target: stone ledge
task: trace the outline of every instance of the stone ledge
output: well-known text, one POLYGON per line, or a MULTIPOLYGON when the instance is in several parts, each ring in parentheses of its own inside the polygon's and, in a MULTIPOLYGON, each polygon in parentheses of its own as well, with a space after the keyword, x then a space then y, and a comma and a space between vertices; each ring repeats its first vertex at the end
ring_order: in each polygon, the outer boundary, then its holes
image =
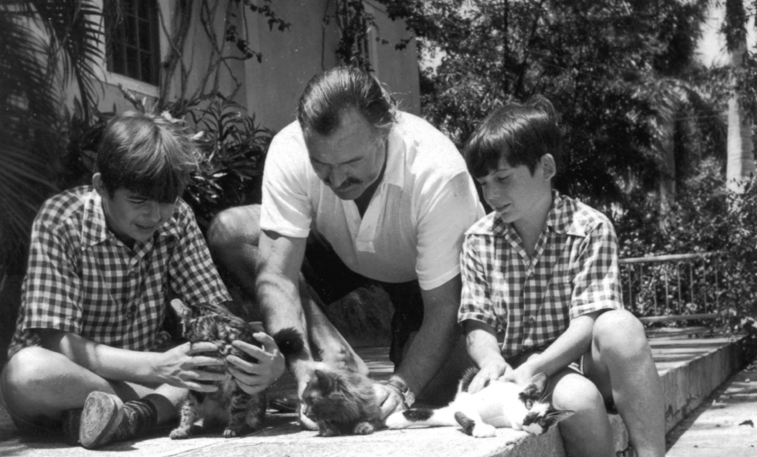
MULTIPOLYGON (((256 434, 238 439, 225 439, 217 435, 203 436, 183 441, 174 441, 167 438, 168 430, 156 431, 153 436, 139 441, 120 443, 98 451, 98 456, 163 457, 176 456, 197 457, 211 455, 216 457, 279 456, 299 457, 366 456, 418 456, 441 457, 449 456, 502 457, 565 456, 561 438, 556 428, 543 436, 535 437, 508 429, 498 429, 496 438, 474 439, 455 428, 442 428, 383 431, 360 437, 353 436, 329 438, 317 437, 315 432, 300 430, 293 415, 273 414, 268 417, 266 428, 256 434)), ((677 339, 655 340, 651 342, 657 365, 662 377, 666 402, 666 432, 697 406, 735 371, 740 368, 741 349, 738 340, 719 338, 703 339, 677 339)), ((43 437, 35 438, 19 437, 8 428, 7 414, 0 407, 0 454, 17 456, 80 457, 92 455, 89 450, 61 445, 58 437, 43 437)), ((380 380, 391 374, 391 365, 386 359, 386 348, 365 348, 358 351, 380 380)), ((628 448, 628 434, 619 416, 611 415, 618 456, 633 457, 633 450, 628 448)))

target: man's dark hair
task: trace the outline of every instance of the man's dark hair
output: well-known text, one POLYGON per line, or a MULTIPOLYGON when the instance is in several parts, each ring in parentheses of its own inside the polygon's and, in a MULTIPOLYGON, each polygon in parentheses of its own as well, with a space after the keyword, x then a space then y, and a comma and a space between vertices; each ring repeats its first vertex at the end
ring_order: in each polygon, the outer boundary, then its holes
POLYGON ((512 168, 525 164, 533 175, 540 158, 546 154, 552 154, 557 163, 560 155, 560 134, 555 111, 551 103, 542 96, 535 96, 523 104, 513 103, 503 106, 487 117, 470 138, 464 149, 464 155, 469 171, 474 178, 482 178, 498 168, 502 157, 512 168))
POLYGON ((306 138, 314 133, 323 136, 329 136, 339 127, 342 113, 355 108, 375 130, 389 131, 395 121, 396 106, 394 102, 375 77, 356 67, 341 66, 333 68, 315 76, 309 81, 299 101, 298 110, 298 120, 306 138))
POLYGON ((97 153, 96 164, 96 171, 101 173, 102 182, 111 197, 121 187, 149 199, 164 203, 173 203, 183 192, 189 181, 189 175, 197 165, 191 141, 175 122, 160 116, 131 112, 126 112, 111 119, 105 128, 97 153))

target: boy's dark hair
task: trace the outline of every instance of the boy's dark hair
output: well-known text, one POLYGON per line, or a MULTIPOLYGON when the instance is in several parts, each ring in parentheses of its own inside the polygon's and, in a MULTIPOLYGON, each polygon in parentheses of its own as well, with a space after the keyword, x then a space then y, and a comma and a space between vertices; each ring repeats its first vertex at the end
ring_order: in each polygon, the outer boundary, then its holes
POLYGON ((558 161, 560 153, 560 134, 555 111, 551 103, 544 96, 536 95, 523 104, 513 103, 503 106, 488 116, 476 130, 467 143, 463 153, 469 171, 474 178, 482 178, 498 168, 502 157, 512 167, 526 165, 532 174, 542 156, 549 153, 558 161))
POLYGON ((309 81, 300 98, 298 108, 298 120, 306 138, 314 133, 327 137, 339 127, 342 113, 350 109, 357 109, 360 113, 374 129, 385 132, 390 130, 396 119, 396 104, 374 76, 356 67, 341 66, 333 68, 315 76, 309 81))
POLYGON ((105 128, 97 153, 96 164, 96 171, 100 173, 103 185, 111 197, 118 188, 124 188, 149 199, 164 203, 173 203, 183 192, 189 181, 189 174, 197 167, 192 142, 176 123, 161 116, 131 112, 126 112, 111 119, 105 128))

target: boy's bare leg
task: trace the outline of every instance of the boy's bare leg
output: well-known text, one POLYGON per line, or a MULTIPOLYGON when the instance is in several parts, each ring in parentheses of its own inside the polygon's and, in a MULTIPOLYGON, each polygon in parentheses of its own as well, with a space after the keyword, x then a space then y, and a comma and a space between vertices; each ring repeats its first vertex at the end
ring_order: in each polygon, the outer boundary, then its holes
POLYGON ((6 406, 17 417, 32 422, 42 419, 58 421, 65 410, 81 408, 90 392, 99 391, 116 395, 125 402, 142 398, 149 400, 156 407, 158 414, 158 423, 164 423, 177 417, 177 405, 186 397, 186 389, 165 385, 156 389, 136 384, 121 382, 111 382, 76 364, 61 354, 39 347, 29 347, 21 350, 9 361, 0 376, 0 386, 6 406))
POLYGON ((629 432, 631 442, 639 457, 662 457, 665 453, 665 432, 664 397, 662 386, 642 324, 630 313, 624 310, 607 311, 598 317, 594 326, 591 356, 584 359, 586 374, 598 387, 605 398, 612 398, 629 432))
POLYGON ((552 400, 555 408, 575 411, 574 415, 562 421, 558 425, 562 435, 564 445, 568 455, 572 456, 593 457, 615 457, 614 441, 612 431, 602 396, 596 386, 588 379, 572 369, 566 369, 550 377, 550 389, 552 389, 552 400))

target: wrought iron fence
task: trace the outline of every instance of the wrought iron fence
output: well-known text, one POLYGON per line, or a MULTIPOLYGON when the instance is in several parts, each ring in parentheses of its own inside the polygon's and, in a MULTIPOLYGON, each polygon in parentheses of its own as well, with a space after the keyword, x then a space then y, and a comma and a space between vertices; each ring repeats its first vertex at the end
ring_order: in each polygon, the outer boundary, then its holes
MULTIPOLYGON (((645 323, 666 323, 684 321, 691 324, 698 320, 703 321, 718 318, 721 307, 721 298, 726 286, 722 270, 727 264, 724 253, 716 252, 619 259, 625 307, 633 312, 645 323)), ((678 324, 666 324, 672 326, 678 324)))

